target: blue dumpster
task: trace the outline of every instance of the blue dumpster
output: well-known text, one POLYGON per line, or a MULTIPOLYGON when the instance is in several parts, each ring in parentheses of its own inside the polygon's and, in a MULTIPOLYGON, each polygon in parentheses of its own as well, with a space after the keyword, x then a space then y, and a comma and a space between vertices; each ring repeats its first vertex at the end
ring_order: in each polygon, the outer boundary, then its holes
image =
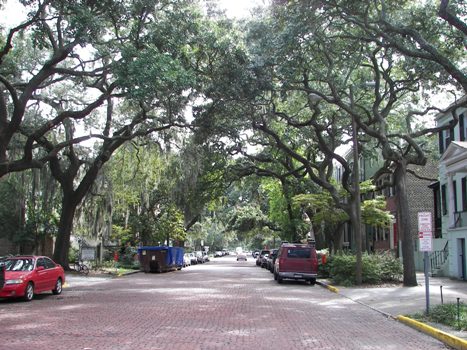
POLYGON ((176 270, 180 270, 182 268, 183 264, 184 249, 180 247, 160 246, 144 246, 138 248, 138 255, 141 267, 144 272, 158 272, 158 273, 176 270))

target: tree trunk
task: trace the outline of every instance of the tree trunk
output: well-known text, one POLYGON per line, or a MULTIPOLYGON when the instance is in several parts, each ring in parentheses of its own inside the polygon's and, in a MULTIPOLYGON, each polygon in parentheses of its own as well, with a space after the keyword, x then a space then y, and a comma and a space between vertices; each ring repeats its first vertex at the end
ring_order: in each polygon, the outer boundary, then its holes
POLYGON ((330 237, 332 244, 329 245, 330 249, 329 253, 332 255, 332 254, 336 254, 341 248, 343 244, 343 239, 344 227, 345 223, 341 221, 334 229, 332 235, 330 235, 330 237))
POLYGON ((404 161, 398 163, 394 172, 394 180, 396 188, 396 198, 398 210, 398 229, 402 242, 403 268, 403 282, 404 286, 417 286, 414 256, 414 244, 411 226, 410 215, 407 192, 407 166, 404 161))
POLYGON ((352 197, 350 205, 350 211, 349 215, 351 223, 352 231, 354 232, 355 242, 356 263, 355 272, 355 285, 362 285, 362 245, 361 224, 360 222, 361 218, 358 213, 360 212, 359 208, 360 204, 360 197, 352 197))
POLYGON ((64 193, 62 200, 62 207, 58 229, 58 232, 55 244, 54 253, 53 257, 56 263, 60 264, 65 270, 69 270, 69 262, 68 260, 70 244, 70 238, 73 226, 73 221, 76 209, 78 204, 76 200, 74 200, 73 195, 68 194, 64 193))

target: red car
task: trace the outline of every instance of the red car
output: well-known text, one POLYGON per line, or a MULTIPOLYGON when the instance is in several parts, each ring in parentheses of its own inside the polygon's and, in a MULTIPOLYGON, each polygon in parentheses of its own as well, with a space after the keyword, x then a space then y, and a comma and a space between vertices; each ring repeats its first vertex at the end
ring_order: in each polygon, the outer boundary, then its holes
POLYGON ((49 258, 44 256, 16 256, 4 258, 0 260, 0 264, 4 270, 4 282, 0 287, 0 298, 21 297, 27 301, 32 300, 34 295, 45 291, 52 291, 52 293, 57 295, 61 293, 65 278, 64 269, 49 258))
POLYGON ((317 254, 314 245, 304 244, 299 244, 283 243, 277 253, 274 268, 274 279, 281 283, 283 279, 303 280, 308 281, 313 285, 315 284, 318 270, 318 265, 317 254))

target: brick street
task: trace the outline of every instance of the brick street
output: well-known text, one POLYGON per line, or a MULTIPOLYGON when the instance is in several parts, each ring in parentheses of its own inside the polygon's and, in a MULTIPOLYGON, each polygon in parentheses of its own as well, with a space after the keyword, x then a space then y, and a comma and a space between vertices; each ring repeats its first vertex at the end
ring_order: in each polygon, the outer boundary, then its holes
POLYGON ((443 343, 384 316, 377 312, 318 286, 312 286, 299 282, 284 282, 281 286, 274 281, 272 273, 256 266, 252 258, 247 262, 237 262, 231 257, 217 258, 208 263, 189 267, 180 271, 162 274, 149 274, 139 273, 118 278, 98 280, 86 285, 71 285, 60 295, 39 295, 30 303, 6 300, 0 301, 0 350, 34 349, 39 350, 61 349, 74 350, 136 349, 140 350, 165 349, 288 349, 446 349, 443 343))

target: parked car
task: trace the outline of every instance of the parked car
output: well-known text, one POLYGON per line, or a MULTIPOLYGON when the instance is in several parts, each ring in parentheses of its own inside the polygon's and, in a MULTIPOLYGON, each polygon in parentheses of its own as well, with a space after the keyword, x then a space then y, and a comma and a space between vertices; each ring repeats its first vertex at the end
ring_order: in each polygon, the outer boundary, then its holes
POLYGON ((214 253, 214 257, 222 257, 224 255, 222 251, 217 251, 214 253))
POLYGON ((189 255, 191 263, 191 265, 195 265, 199 262, 198 261, 197 257, 195 253, 190 253, 187 255, 189 255))
POLYGON ((247 257, 245 253, 240 253, 236 255, 238 256, 237 257, 236 260, 239 261, 247 261, 247 257))
POLYGON ((35 295, 42 292, 49 291, 57 295, 61 293, 65 279, 64 269, 49 258, 44 256, 15 256, 6 258, 2 262, 4 270, 4 284, 0 290, 0 298, 16 298, 20 297, 27 301, 31 301, 35 295))
POLYGON ((210 261, 209 256, 207 252, 202 252, 203 262, 208 262, 210 261))
POLYGON ((266 268, 272 273, 274 272, 274 265, 277 255, 278 249, 272 249, 271 252, 267 258, 266 264, 266 268))
POLYGON ((310 244, 301 244, 283 243, 279 249, 274 266, 274 279, 278 281, 278 283, 282 283, 283 279, 303 280, 308 281, 313 285, 315 284, 318 271, 318 263, 316 250, 314 245, 310 244))
POLYGON ((185 253, 183 259, 183 267, 186 267, 191 265, 191 259, 188 253, 185 253))
POLYGON ((252 257, 255 259, 257 259, 260 254, 260 251, 258 250, 256 250, 252 252, 252 257))
POLYGON ((258 256, 256 261, 256 265, 258 266, 265 267, 266 257, 264 256, 269 255, 270 251, 271 250, 262 250, 258 256))
POLYGON ((204 258, 203 253, 202 251, 196 251, 195 254, 197 258, 197 262, 202 264, 203 263, 205 262, 204 258))

